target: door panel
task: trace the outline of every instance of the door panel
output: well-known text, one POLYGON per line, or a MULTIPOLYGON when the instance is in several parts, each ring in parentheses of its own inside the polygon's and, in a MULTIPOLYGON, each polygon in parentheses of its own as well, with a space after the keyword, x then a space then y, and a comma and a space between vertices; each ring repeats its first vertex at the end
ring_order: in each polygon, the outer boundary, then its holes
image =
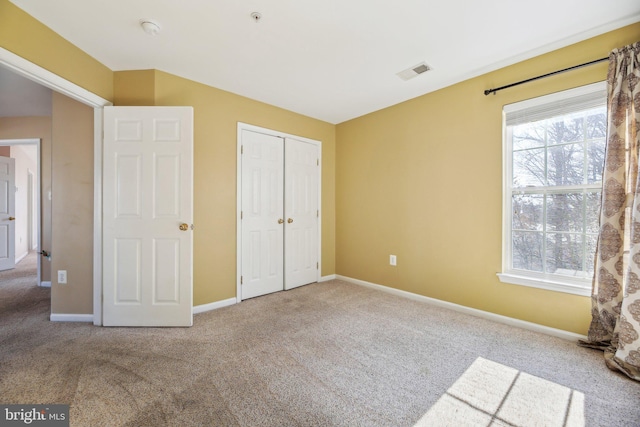
POLYGON ((283 224, 278 222, 283 219, 283 176, 284 158, 282 138, 245 130, 242 133, 241 193, 242 228, 241 237, 242 253, 241 270, 241 300, 278 291, 283 289, 283 224))
POLYGON ((0 270, 6 270, 15 268, 15 167, 15 159, 7 157, 0 157, 0 270))
POLYGON ((193 110, 189 107, 105 107, 104 112, 105 123, 103 195, 104 199, 103 238, 103 325, 108 326, 192 326, 192 231, 190 227, 193 221, 193 124, 193 110), (182 223, 188 224, 186 231, 179 228, 182 223))
POLYGON ((290 289, 317 281, 318 275, 318 231, 319 209, 318 203, 319 169, 319 150, 316 145, 291 138, 287 138, 285 142, 285 215, 287 219, 285 230, 285 289, 290 289))

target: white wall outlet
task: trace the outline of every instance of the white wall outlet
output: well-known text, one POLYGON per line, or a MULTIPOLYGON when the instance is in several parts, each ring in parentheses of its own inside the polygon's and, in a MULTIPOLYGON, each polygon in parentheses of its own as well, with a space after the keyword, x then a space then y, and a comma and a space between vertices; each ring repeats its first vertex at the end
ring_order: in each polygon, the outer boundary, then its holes
POLYGON ((58 284, 67 284, 67 271, 65 270, 58 270, 58 281, 57 279, 58 284))
POLYGON ((397 259, 396 255, 390 255, 390 257, 389 261, 391 266, 396 266, 397 264, 397 259))

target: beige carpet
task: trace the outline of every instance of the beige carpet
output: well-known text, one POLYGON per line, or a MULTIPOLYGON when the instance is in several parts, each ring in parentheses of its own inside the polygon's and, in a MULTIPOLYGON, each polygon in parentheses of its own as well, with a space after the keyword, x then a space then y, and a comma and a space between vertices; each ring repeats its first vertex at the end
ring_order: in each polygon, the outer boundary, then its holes
POLYGON ((336 280, 249 300, 238 305, 196 315, 193 328, 175 329, 98 328, 88 324, 53 323, 48 321, 48 290, 31 285, 15 285, 0 279, 0 403, 70 404, 71 426, 341 426, 488 425, 577 425, 573 421, 589 426, 640 426, 640 385, 605 368, 601 354, 563 340, 490 322, 336 280))

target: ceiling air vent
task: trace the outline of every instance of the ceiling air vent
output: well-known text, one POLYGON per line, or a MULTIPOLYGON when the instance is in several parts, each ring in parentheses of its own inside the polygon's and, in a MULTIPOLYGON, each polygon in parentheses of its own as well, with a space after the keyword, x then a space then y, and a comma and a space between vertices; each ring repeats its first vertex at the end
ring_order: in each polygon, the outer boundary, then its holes
POLYGON ((401 78, 406 81, 415 77, 432 69, 430 66, 423 62, 408 69, 402 71, 396 74, 401 78))

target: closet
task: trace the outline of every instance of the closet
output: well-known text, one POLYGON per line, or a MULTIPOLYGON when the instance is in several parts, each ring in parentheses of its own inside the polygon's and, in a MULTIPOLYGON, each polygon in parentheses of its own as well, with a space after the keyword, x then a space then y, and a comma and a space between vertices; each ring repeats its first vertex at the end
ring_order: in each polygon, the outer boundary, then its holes
POLYGON ((320 215, 319 206, 320 142, 275 133, 257 128, 246 129, 239 126, 239 226, 239 298, 245 299, 292 288, 318 281, 319 273, 319 229, 320 215))

